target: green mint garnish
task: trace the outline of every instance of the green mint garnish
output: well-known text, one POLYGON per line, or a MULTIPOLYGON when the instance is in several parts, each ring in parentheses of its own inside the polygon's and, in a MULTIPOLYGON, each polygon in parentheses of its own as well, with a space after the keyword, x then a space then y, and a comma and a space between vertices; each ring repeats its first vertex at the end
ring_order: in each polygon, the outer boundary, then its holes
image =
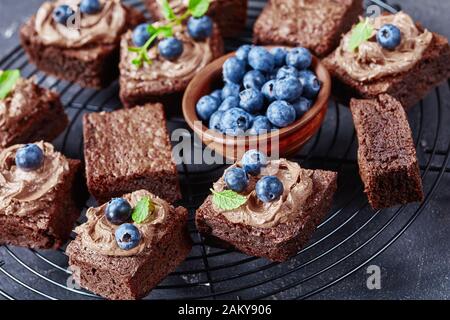
POLYGON ((146 197, 141 198, 133 210, 132 215, 132 220, 137 223, 140 224, 146 221, 153 212, 155 210, 155 206, 151 200, 148 196, 144 196, 146 197))
POLYGON ((11 91, 14 87, 17 81, 20 77, 20 71, 18 70, 7 70, 3 71, 0 71, 0 100, 4 99, 11 91))
POLYGON ((191 16, 193 16, 197 18, 203 16, 208 10, 210 4, 210 0, 189 0, 188 7, 185 13, 180 16, 176 15, 167 0, 161 0, 160 3, 165 18, 169 21, 167 24, 160 26, 149 25, 148 31, 151 36, 143 46, 139 47, 129 47, 128 51, 137 53, 137 57, 130 62, 140 69, 144 63, 151 64, 152 62, 148 55, 148 50, 153 42, 158 38, 167 38, 173 36, 173 26, 182 24, 182 22, 191 16))
POLYGON ((350 40, 348 44, 348 50, 352 52, 353 52, 364 42, 371 38, 372 35, 374 30, 373 26, 369 23, 369 19, 366 19, 366 20, 359 22, 352 30, 351 36, 350 40))
POLYGON ((231 210, 239 208, 239 207, 247 202, 247 198, 231 190, 224 190, 220 192, 218 192, 212 189, 210 189, 213 194, 213 203, 218 207, 223 210, 231 210))

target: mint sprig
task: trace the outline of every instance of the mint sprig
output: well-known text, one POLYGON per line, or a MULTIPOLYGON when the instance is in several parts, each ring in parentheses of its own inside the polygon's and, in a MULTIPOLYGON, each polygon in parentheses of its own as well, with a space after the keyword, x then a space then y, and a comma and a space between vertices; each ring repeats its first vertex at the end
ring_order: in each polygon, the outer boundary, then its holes
POLYGON ((241 195, 234 191, 230 190, 224 190, 219 192, 214 190, 215 189, 210 189, 213 195, 212 202, 213 200, 214 205, 223 210, 231 210, 239 208, 241 206, 247 202, 247 198, 245 196, 241 195))
POLYGON ((173 36, 173 27, 182 24, 184 20, 192 16, 197 18, 203 16, 208 10, 210 4, 210 0, 189 0, 187 11, 181 15, 177 16, 167 0, 162 0, 160 3, 164 17, 169 21, 167 24, 159 26, 149 25, 148 30, 150 37, 144 45, 140 47, 129 47, 128 51, 137 53, 137 56, 131 61, 138 69, 145 63, 151 64, 152 62, 148 55, 148 50, 154 41, 159 38, 167 38, 173 36))
POLYGON ((350 52, 354 52, 362 43, 370 39, 372 36, 374 29, 372 25, 370 24, 369 19, 365 19, 365 20, 358 23, 352 30, 351 36, 348 45, 348 49, 350 52))
POLYGON ((146 197, 141 198, 136 205, 133 210, 132 215, 132 220, 137 223, 140 224, 146 221, 153 212, 155 210, 155 206, 151 200, 148 196, 144 196, 146 197))
POLYGON ((14 87, 17 81, 20 77, 20 71, 18 70, 7 70, 3 71, 0 71, 0 100, 2 100, 7 97, 14 87))

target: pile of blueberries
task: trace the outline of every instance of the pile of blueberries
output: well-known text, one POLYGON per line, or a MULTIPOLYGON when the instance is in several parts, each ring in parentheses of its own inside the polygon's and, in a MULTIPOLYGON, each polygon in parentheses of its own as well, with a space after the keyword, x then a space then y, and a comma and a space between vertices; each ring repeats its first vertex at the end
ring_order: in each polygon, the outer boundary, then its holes
POLYGON ((196 104, 196 111, 199 118, 206 123, 209 128, 225 134, 234 136, 247 134, 252 135, 264 134, 272 130, 288 126, 305 114, 313 104, 321 88, 321 83, 314 72, 310 70, 312 62, 312 56, 309 50, 302 47, 288 49, 276 47, 271 50, 259 46, 243 45, 236 51, 236 55, 226 60, 223 66, 224 87, 202 97, 196 104))
MULTIPOLYGON (((203 16, 198 18, 192 16, 188 19, 187 26, 187 30, 190 37, 197 41, 201 41, 211 36, 213 29, 213 24, 212 19, 207 16, 203 16)), ((158 43, 158 50, 160 55, 167 60, 176 60, 183 52, 183 42, 180 40, 172 36, 172 37, 165 38, 158 43)), ((145 45, 145 44, 152 35, 149 31, 149 24, 144 23, 137 26, 133 31, 132 36, 132 40, 135 46, 140 47, 145 45)))
MULTIPOLYGON (((267 159, 266 155, 259 151, 253 149, 246 152, 242 158, 242 168, 238 167, 233 167, 227 170, 224 176, 224 180, 228 188, 238 193, 244 191, 247 187, 249 182, 248 175, 258 175, 261 173, 261 169, 267 165, 267 159)), ((275 201, 283 194, 284 190, 282 182, 275 176, 262 176, 256 184, 255 189, 257 198, 265 203, 275 201)))

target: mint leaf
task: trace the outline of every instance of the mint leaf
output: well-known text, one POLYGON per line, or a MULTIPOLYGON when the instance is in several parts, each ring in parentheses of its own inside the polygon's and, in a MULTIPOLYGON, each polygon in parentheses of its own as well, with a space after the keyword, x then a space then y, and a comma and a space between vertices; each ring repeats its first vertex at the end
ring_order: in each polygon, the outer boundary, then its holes
POLYGON ((162 27, 158 27, 156 33, 157 31, 158 35, 161 35, 165 37, 171 37, 173 34, 173 28, 170 26, 160 26, 162 27))
POLYGON ((191 14, 193 16, 197 18, 201 17, 201 16, 205 15, 208 10, 210 4, 210 0, 189 0, 188 6, 188 10, 191 14))
POLYGON ((213 194, 213 200, 212 198, 214 205, 215 205, 221 209, 226 210, 231 210, 239 208, 239 207, 247 202, 247 198, 231 190, 224 190, 220 192, 218 192, 212 189, 210 189, 213 194))
POLYGON ((351 32, 352 32, 349 43, 348 44, 348 50, 352 52, 357 48, 364 42, 371 38, 371 37, 373 33, 374 29, 370 24, 368 19, 364 20, 366 21, 362 21, 355 26, 351 32))
POLYGON ((175 15, 173 10, 170 6, 168 2, 168 0, 160 0, 160 2, 162 9, 163 14, 167 20, 171 21, 176 19, 176 15, 175 15))
POLYGON ((155 210, 155 206, 151 200, 148 196, 144 196, 146 197, 141 198, 134 208, 132 213, 132 217, 133 221, 139 224, 140 224, 146 221, 153 212, 155 210))
POLYGON ((147 30, 149 34, 150 35, 152 36, 153 35, 157 32, 157 28, 155 27, 151 24, 149 24, 147 28, 147 30))
POLYGON ((11 91, 19 78, 20 78, 20 71, 18 70, 6 70, 0 73, 0 100, 4 99, 11 91))

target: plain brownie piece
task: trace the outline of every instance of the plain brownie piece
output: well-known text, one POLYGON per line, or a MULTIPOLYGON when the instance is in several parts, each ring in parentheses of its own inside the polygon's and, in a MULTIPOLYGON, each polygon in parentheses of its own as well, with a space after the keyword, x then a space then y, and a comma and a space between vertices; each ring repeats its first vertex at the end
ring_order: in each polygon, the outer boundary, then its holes
POLYGON ((293 220, 270 227, 259 227, 247 224, 232 222, 216 209, 212 201, 211 194, 196 212, 196 225, 199 232, 212 244, 216 244, 222 247, 233 247, 249 255, 267 258, 272 261, 281 262, 296 254, 310 239, 316 228, 331 208, 333 196, 337 188, 337 173, 328 171, 301 169, 303 173, 310 176, 312 181, 312 193, 307 199, 303 208, 294 208, 300 212, 293 220))
MULTIPOLYGON (((141 196, 149 196, 160 205, 164 205, 169 209, 165 214, 165 219, 155 225, 155 230, 150 232, 155 234, 143 234, 146 223, 136 225, 141 231, 141 241, 148 241, 142 251, 128 255, 108 255, 86 245, 83 241, 86 230, 91 228, 89 224, 96 223, 99 214, 103 216, 106 204, 100 207, 88 209, 94 214, 89 213, 87 223, 76 228, 77 236, 67 247, 66 252, 69 258, 69 263, 75 279, 81 286, 108 299, 121 300, 139 299, 144 297, 162 280, 169 274, 175 270, 177 266, 185 260, 192 248, 192 241, 187 230, 188 210, 182 207, 173 207, 157 199, 146 190, 140 190, 123 196, 133 207, 141 196)), ((104 228, 114 229, 118 227, 109 225, 104 228)), ((111 238, 106 237, 101 239, 113 239, 115 234, 111 233, 111 238)), ((103 246, 112 246, 116 244, 107 243, 103 246)), ((104 234, 109 231, 103 229, 104 234)))
POLYGON ((4 148, 10 145, 42 140, 47 141, 51 141, 64 131, 68 123, 68 119, 65 113, 58 94, 50 90, 40 87, 35 84, 33 79, 19 79, 16 83, 14 88, 4 100, 0 100, 0 139, 0 148, 4 148))
POLYGON ((0 176, 6 177, 0 187, 0 197, 1 201, 0 212, 0 245, 4 244, 20 246, 38 249, 55 249, 60 247, 68 240, 73 227, 80 214, 74 200, 74 182, 80 166, 80 161, 66 158, 58 152, 54 150, 52 144, 41 142, 36 143, 44 152, 45 161, 42 167, 32 172, 26 172, 29 177, 25 179, 24 173, 14 165, 15 152, 23 145, 15 145, 3 150, 0 154, 0 176))
POLYGON ((87 183, 90 192, 100 202, 104 202, 110 198, 140 189, 146 189, 172 203, 181 198, 177 170, 171 158, 172 149, 166 125, 165 115, 162 104, 148 104, 131 109, 125 109, 112 112, 103 112, 86 114, 83 119, 84 149, 87 183))
POLYGON ((382 94, 377 99, 365 100, 352 99, 350 105, 359 143, 358 154, 358 160, 360 175, 365 186, 365 191, 371 205, 375 210, 413 202, 419 202, 423 200, 423 193, 421 177, 410 127, 403 107, 397 100, 386 94, 382 94))
POLYGON ((317 56, 322 57, 328 54, 338 46, 341 35, 349 30, 353 24, 363 12, 362 0, 306 0, 302 1, 298 0, 270 0, 255 23, 253 41, 258 44, 273 45, 302 46, 308 48, 317 56))
MULTIPOLYGON (((120 48, 119 50, 120 35, 115 43, 103 43, 94 37, 94 41, 80 47, 66 47, 58 45, 46 45, 40 38, 35 28, 36 16, 35 14, 20 28, 20 35, 21 43, 28 56, 30 61, 36 65, 39 69, 58 78, 70 81, 76 82, 84 87, 100 88, 105 87, 118 77, 118 70, 117 66, 119 62, 120 48)), ((126 20, 125 24, 119 33, 121 34, 145 20, 144 15, 135 9, 125 6, 123 6, 126 11, 126 20)), ((81 19, 85 19, 82 15, 81 19)))
MULTIPOLYGON (((247 13, 247 4, 248 0, 212 0, 207 15, 213 19, 218 25, 222 35, 225 37, 232 37, 236 36, 245 29, 247 13)), ((151 15, 154 20, 162 20, 164 17, 161 8, 160 0, 144 0, 145 3, 151 15)), ((186 10, 188 1, 184 0, 169 0, 169 3, 177 15, 183 14, 186 10)))

